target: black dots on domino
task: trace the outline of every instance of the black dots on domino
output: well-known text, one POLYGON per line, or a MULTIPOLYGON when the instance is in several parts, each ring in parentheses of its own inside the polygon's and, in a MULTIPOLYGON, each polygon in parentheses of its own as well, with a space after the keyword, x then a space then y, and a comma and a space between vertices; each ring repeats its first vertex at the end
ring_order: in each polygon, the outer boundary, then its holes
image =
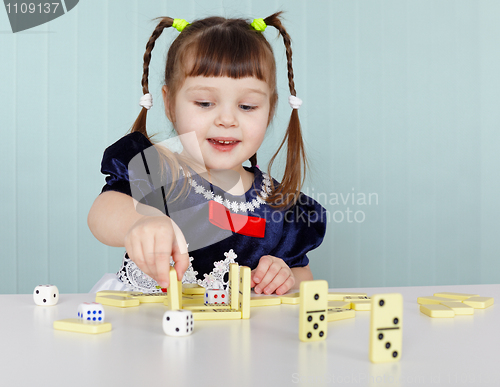
POLYGON ((396 351, 395 350, 392 354, 392 355, 395 359, 398 355, 398 352, 396 351))
POLYGON ((319 294, 315 294, 314 299, 317 300, 319 299, 319 294))

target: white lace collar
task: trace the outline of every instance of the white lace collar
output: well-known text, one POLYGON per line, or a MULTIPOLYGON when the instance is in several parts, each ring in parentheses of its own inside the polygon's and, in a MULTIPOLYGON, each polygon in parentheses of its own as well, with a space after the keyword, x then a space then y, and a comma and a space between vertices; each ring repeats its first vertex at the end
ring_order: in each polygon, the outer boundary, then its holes
MULTIPOLYGON (((252 211, 257 208, 266 203, 264 199, 268 197, 271 192, 271 181, 269 175, 261 171, 263 178, 259 195, 250 202, 246 201, 245 202, 231 201, 227 198, 225 199, 220 195, 215 195, 213 191, 206 189, 192 178, 190 173, 188 172, 187 176, 189 183, 194 189, 195 193, 202 195, 208 200, 212 200, 223 205, 228 209, 236 213, 240 211, 243 212, 252 211)), ((181 168, 183 175, 186 176, 183 169, 181 168)))

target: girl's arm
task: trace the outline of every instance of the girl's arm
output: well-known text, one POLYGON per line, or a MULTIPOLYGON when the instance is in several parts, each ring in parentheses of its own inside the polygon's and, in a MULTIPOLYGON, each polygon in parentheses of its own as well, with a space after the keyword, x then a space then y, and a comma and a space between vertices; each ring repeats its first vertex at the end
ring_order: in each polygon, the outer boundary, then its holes
POLYGON ((157 209, 149 206, 139 204, 130 196, 114 191, 107 191, 98 196, 91 207, 88 217, 88 224, 91 231, 96 238, 104 244, 116 247, 125 247, 129 256, 143 272, 155 279, 161 287, 168 286, 170 263, 170 255, 173 258, 179 281, 189 265, 189 260, 185 240, 178 226, 167 216, 157 209))

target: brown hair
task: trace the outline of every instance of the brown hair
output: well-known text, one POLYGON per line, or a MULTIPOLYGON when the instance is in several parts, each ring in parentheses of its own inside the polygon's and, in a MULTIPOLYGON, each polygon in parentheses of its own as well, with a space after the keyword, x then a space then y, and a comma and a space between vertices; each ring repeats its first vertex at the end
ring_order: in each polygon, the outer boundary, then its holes
MULTIPOLYGON (((252 76, 269 84, 271 92, 269 123, 273 117, 277 100, 276 81, 276 68, 273 51, 269 43, 260 32, 253 29, 245 19, 227 19, 220 17, 210 17, 190 23, 174 41, 168 50, 164 79, 170 101, 169 106, 170 114, 173 118, 175 96, 187 76, 227 76, 235 79, 252 76)), ((271 194, 265 199, 269 204, 276 208, 288 207, 296 202, 304 181, 307 163, 297 109, 292 109, 290 121, 283 141, 269 162, 268 173, 271 177, 271 167, 283 146, 287 142, 287 160, 282 182, 276 186, 272 181, 271 194)), ((281 11, 264 19, 266 25, 275 27, 283 38, 286 50, 289 86, 291 95, 296 95, 293 77, 291 40, 280 20, 281 11)), ((155 29, 146 46, 144 57, 142 84, 144 94, 148 93, 148 78, 151 56, 156 40, 165 28, 171 27, 175 19, 163 17, 155 29)), ((162 151, 172 169, 172 177, 176 180, 179 176, 179 165, 184 167, 185 161, 169 152, 162 151)), ((146 119, 147 109, 143 107, 130 132, 139 132, 150 138, 146 130, 146 119)), ((249 159, 253 167, 257 164, 257 155, 255 154, 249 159)))

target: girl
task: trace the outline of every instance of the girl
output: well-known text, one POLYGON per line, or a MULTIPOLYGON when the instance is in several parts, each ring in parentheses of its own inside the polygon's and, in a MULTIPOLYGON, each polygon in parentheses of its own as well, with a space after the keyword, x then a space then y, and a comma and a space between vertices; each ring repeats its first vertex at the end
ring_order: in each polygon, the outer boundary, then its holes
POLYGON ((300 192, 305 176, 306 161, 298 114, 301 101, 295 95, 290 38, 276 13, 264 19, 255 19, 250 25, 246 20, 212 17, 190 23, 180 19, 162 18, 147 44, 144 59, 142 110, 128 135, 105 150, 101 171, 108 175, 106 184, 90 210, 87 223, 96 238, 110 246, 125 246, 126 252, 119 274, 105 276, 92 290, 112 289, 154 292, 168 286, 168 271, 171 264, 175 266, 179 281, 215 288, 226 285, 229 264, 235 262, 252 268, 252 286, 256 293, 283 294, 303 280, 312 280, 307 252, 319 246, 323 239, 326 227, 324 207, 300 192), (181 32, 168 50, 165 72, 165 84, 162 89, 166 113, 183 145, 182 153, 175 153, 158 145, 153 145, 146 130, 146 114, 152 103, 148 88, 149 63, 156 40, 167 27, 174 27, 181 32), (289 126, 282 142, 269 164, 268 173, 262 173, 257 164, 257 154, 275 110, 277 100, 275 60, 271 47, 262 34, 267 25, 275 27, 283 38, 286 50, 292 112, 289 126), (287 147, 287 161, 282 182, 270 179, 270 170, 274 160, 286 143, 287 147), (241 165, 247 160, 251 161, 251 168, 241 165))

